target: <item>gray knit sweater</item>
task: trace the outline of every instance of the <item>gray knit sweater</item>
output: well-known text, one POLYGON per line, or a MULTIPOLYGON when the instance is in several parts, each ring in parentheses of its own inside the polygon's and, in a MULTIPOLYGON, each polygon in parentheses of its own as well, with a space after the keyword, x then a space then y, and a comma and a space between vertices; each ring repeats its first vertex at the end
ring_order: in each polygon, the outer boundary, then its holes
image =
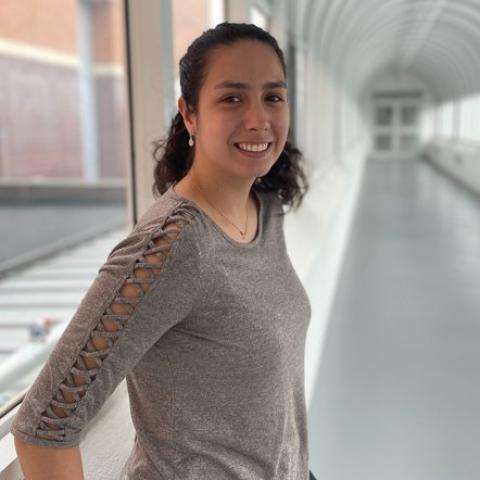
POLYGON ((255 193, 260 209, 256 237, 247 244, 230 238, 196 203, 179 195, 170 187, 160 198, 156 199, 125 239, 118 243, 112 250, 26 396, 12 424, 11 432, 26 442, 54 448, 78 446, 82 438, 82 431, 121 381, 126 377, 132 420, 136 431, 134 445, 122 471, 122 480, 308 480, 308 451, 304 386, 304 346, 311 313, 310 302, 287 254, 283 232, 282 204, 273 193, 255 193))

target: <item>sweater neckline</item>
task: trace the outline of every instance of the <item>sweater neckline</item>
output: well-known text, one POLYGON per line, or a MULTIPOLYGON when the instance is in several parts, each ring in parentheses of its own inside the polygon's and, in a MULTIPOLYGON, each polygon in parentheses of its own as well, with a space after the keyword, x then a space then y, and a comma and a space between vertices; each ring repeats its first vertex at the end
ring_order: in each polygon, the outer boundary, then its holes
POLYGON ((240 242, 230 237, 197 203, 192 200, 177 194, 173 188, 174 184, 173 184, 168 187, 166 193, 169 193, 177 199, 194 206, 207 220, 220 235, 230 243, 238 247, 247 249, 252 248, 259 243, 263 235, 263 227, 264 205, 262 197, 255 189, 252 189, 253 195, 256 197, 258 205, 257 231, 255 237, 249 242, 240 242))

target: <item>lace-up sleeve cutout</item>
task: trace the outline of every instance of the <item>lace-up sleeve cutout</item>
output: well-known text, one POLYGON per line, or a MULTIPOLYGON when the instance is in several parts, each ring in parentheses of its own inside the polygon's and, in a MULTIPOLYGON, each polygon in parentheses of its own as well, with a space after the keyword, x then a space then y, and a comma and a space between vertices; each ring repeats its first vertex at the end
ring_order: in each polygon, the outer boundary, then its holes
MULTIPOLYGON (((186 226, 196 220, 190 205, 180 204, 159 224, 140 235, 127 237, 112 250, 73 318, 57 344, 46 365, 29 392, 32 402, 35 390, 45 391, 48 374, 52 373, 51 397, 38 418, 34 436, 45 440, 44 445, 50 445, 54 442, 64 443, 70 439, 77 443, 79 430, 93 416, 93 411, 82 414, 82 418, 77 418, 77 410, 82 399, 91 391, 118 341, 132 345, 119 347, 123 349, 109 365, 110 370, 101 381, 101 390, 103 397, 99 402, 100 387, 92 394, 96 410, 126 374, 143 353, 152 346, 158 333, 158 329, 152 337, 153 328, 161 328, 148 322, 154 315, 147 304, 143 314, 135 315, 155 282, 161 279, 164 271, 173 262, 168 271, 168 279, 179 267, 181 276, 196 274, 194 267, 195 256, 188 249, 192 242, 184 242, 185 248, 178 260, 168 258, 175 256, 184 235, 187 231, 186 226), (92 322, 87 318, 101 305, 98 316, 92 322), (57 359, 64 362, 63 375, 59 373, 57 359), (124 265, 121 276, 117 275, 119 265, 124 265), (70 359, 69 363, 65 364, 65 358, 70 359), (107 291, 113 284, 115 289, 107 291), (51 368, 53 372, 47 372, 46 368, 51 368), (80 334, 84 340, 80 342, 80 334)), ((192 281, 182 282, 178 277, 171 281, 167 279, 157 296, 166 295, 171 291, 180 294, 179 289, 172 286, 183 282, 189 289, 192 281)), ((20 410, 11 433, 26 432, 26 427, 15 429, 24 419, 20 410)), ((184 311, 169 313, 168 322, 177 322, 184 311)), ((164 323, 161 333, 172 325, 164 323)))

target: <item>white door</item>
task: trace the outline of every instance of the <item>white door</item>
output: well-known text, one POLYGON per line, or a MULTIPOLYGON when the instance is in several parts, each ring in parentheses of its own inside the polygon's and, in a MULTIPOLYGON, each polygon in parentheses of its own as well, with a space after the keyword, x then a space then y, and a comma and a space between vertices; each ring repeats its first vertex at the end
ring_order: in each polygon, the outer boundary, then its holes
POLYGON ((376 99, 373 103, 373 119, 372 123, 373 139, 373 152, 376 156, 389 157, 408 157, 413 155, 418 152, 419 142, 419 129, 420 103, 403 98, 391 99, 384 98, 380 100, 376 99))

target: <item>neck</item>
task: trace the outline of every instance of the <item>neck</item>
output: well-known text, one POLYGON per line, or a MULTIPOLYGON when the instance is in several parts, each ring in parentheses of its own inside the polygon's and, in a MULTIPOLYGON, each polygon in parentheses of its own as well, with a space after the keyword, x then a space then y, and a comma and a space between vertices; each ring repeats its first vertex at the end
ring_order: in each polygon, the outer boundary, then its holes
POLYGON ((182 179, 184 192, 193 193, 196 197, 200 196, 209 206, 220 210, 223 214, 228 216, 232 219, 236 219, 240 223, 244 222, 249 202, 251 188, 254 180, 249 180, 242 179, 241 181, 216 177, 210 175, 200 174, 192 168, 188 174, 182 179))

